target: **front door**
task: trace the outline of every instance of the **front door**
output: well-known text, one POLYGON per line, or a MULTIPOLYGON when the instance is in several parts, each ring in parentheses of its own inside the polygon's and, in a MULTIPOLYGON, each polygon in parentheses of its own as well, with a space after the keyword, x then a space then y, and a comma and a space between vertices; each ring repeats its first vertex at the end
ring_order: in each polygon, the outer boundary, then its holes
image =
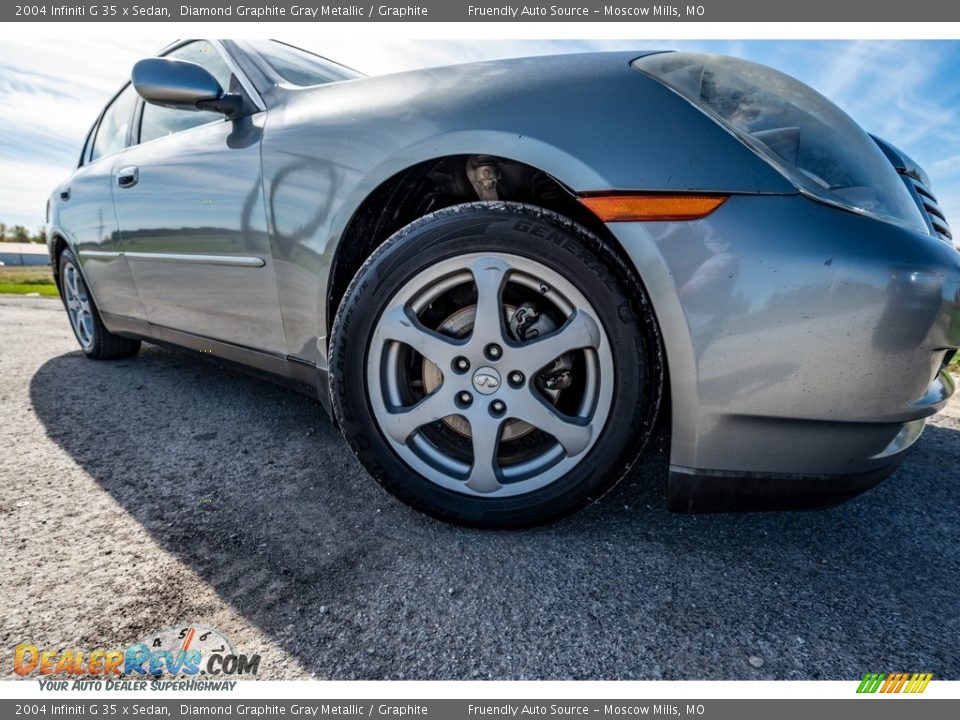
MULTIPOLYGON (((122 249, 150 324, 276 354, 286 353, 261 187, 260 142, 264 112, 230 122, 217 113, 176 110, 143 103, 139 121, 138 143, 125 151, 116 171, 114 195, 122 249)), ((202 40, 175 49, 171 56, 203 64, 226 88, 231 88, 231 73, 215 48, 202 40)))

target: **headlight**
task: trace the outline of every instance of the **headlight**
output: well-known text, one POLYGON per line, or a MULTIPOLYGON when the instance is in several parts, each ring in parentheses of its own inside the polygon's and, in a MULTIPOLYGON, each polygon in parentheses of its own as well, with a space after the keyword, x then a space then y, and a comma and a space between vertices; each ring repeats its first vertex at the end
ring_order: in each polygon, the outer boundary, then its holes
POLYGON ((869 135, 854 121, 834 104, 808 86, 785 74, 759 64, 735 58, 705 54, 679 52, 648 55, 633 61, 634 67, 664 84, 713 117, 787 177, 803 192, 823 202, 926 232, 926 224, 917 206, 890 163, 869 135))

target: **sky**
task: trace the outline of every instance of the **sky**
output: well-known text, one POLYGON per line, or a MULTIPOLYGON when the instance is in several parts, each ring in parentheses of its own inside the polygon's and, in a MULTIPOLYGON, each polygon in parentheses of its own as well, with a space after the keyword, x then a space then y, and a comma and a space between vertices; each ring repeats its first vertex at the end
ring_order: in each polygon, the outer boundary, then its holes
MULTIPOLYGON (((598 50, 663 49, 689 50, 733 55, 764 63, 799 78, 834 101, 870 132, 891 141, 918 161, 931 175, 933 189, 954 225, 960 227, 960 74, 960 41, 573 41, 368 40, 328 39, 293 43, 370 74, 505 57, 598 50)), ((138 58, 153 55, 159 48, 156 40, 59 40, 48 43, 7 37, 0 48, 0 216, 0 223, 25 225, 32 230, 42 225, 47 196, 74 169, 84 137, 106 100, 129 78, 129 69, 138 58)))

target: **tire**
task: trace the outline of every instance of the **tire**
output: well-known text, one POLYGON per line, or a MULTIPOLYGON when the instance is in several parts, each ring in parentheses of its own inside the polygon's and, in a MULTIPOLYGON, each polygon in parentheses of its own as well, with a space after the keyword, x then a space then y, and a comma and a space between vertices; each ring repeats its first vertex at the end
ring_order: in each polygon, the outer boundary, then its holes
POLYGON ((87 357, 99 360, 105 360, 130 357, 136 354, 141 346, 140 340, 130 339, 116 335, 108 331, 102 322, 99 311, 81 273, 78 262, 70 249, 64 249, 59 258, 60 294, 75 336, 87 357))
POLYGON ((366 262, 353 279, 335 316, 331 335, 330 394, 335 418, 360 462, 392 495, 437 519, 472 526, 505 528, 540 524, 575 511, 609 491, 639 456, 654 426, 663 386, 662 347, 658 328, 643 287, 617 255, 596 236, 562 216, 532 206, 499 202, 477 202, 443 209, 415 221, 388 239, 366 262))

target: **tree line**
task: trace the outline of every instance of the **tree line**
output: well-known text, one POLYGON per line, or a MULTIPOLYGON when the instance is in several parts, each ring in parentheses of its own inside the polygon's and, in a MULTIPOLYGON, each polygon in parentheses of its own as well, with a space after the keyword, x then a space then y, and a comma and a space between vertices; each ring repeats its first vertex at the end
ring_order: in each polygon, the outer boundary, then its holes
POLYGON ((24 226, 20 225, 9 226, 5 223, 0 222, 0 242, 39 243, 46 243, 46 237, 44 228, 40 227, 34 233, 24 226))

